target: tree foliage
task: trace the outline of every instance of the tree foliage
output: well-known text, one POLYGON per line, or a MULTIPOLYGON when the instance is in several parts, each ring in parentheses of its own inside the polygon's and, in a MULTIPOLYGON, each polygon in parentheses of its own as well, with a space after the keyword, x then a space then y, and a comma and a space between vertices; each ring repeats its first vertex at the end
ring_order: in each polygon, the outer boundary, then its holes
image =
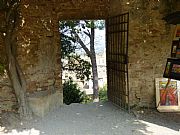
POLYGON ((74 44, 75 41, 71 38, 67 36, 62 33, 61 34, 61 45, 62 59, 64 59, 68 58, 71 54, 75 54, 76 47, 75 42, 74 44), (73 40, 74 42, 72 42, 73 40))
MULTIPOLYGON (((98 76, 96 59, 95 46, 95 29, 100 28, 98 29, 102 29, 104 28, 103 21, 85 20, 81 20, 75 21, 69 20, 71 21, 62 21, 60 24, 60 30, 62 34, 61 33, 62 38, 63 36, 67 39, 71 41, 68 42, 75 43, 76 43, 76 46, 73 46, 70 48, 67 49, 70 50, 76 48, 80 48, 84 50, 86 54, 90 59, 92 65, 93 89, 93 98, 95 102, 99 101, 98 92, 98 76)), ((82 69, 84 68, 79 68, 82 69)), ((83 73, 85 72, 80 72, 83 73)), ((85 67, 84 69, 86 69, 85 67)))
POLYGON ((72 72, 72 71, 76 74, 76 78, 81 80, 85 80, 85 79, 89 80, 89 77, 91 73, 90 69, 91 65, 89 62, 83 59, 78 55, 76 54, 77 55, 71 54, 73 55, 70 55, 66 58, 67 62, 67 64, 64 63, 63 70, 67 70, 72 72))
POLYGON ((91 70, 90 72, 91 66, 90 62, 87 61, 81 58, 76 52, 77 46, 76 41, 73 37, 67 36, 63 30, 67 28, 65 27, 71 26, 72 28, 75 27, 75 24, 71 22, 72 23, 65 23, 61 22, 60 24, 61 34, 61 48, 62 56, 63 70, 72 71, 76 74, 77 79, 81 79, 82 80, 86 79, 89 80, 89 76, 91 75, 91 70))

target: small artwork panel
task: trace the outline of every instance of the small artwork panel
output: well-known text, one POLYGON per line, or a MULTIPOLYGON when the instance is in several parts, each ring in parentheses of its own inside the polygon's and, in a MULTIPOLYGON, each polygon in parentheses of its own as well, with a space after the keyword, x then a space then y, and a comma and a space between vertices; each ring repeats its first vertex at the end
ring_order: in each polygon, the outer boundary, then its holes
POLYGON ((180 41, 178 40, 174 40, 172 43, 171 53, 171 57, 176 58, 180 58, 180 41))
POLYGON ((179 92, 180 88, 180 81, 175 80, 171 79, 169 82, 168 79, 164 78, 156 78, 156 103, 158 111, 163 112, 180 112, 180 90, 179 92))
POLYGON ((172 49, 172 53, 175 54, 176 54, 177 46, 175 44, 172 49))
POLYGON ((171 81, 168 86, 166 89, 166 87, 167 81, 161 81, 159 82, 160 98, 160 105, 163 106, 177 106, 178 104, 178 98, 177 85, 177 81, 171 81))
POLYGON ((180 58, 180 49, 179 47, 176 51, 176 58, 180 58))
POLYGON ((171 61, 167 62, 164 75, 166 77, 168 77, 170 73, 171 66, 171 62, 169 62, 171 61))
POLYGON ((171 72, 176 74, 180 74, 180 65, 176 64, 173 64, 172 69, 172 71, 171 72))
POLYGON ((174 58, 168 58, 167 61, 163 77, 173 79, 180 80, 180 59, 174 58))

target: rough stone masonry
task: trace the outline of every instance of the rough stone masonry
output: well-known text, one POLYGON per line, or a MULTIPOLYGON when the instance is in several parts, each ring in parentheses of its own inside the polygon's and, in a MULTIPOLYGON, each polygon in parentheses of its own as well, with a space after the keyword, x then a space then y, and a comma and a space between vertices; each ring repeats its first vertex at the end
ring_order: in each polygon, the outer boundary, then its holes
MULTIPOLYGON (((27 0, 21 0, 20 13, 21 11, 21 23, 17 33, 18 55, 18 60, 23 71, 26 77, 27 85, 27 91, 29 95, 30 104, 33 110, 37 115, 42 116, 52 109, 62 104, 63 100, 61 76, 61 60, 59 26, 59 21, 69 19, 105 19, 109 16, 112 16, 127 12, 130 12, 129 45, 129 70, 130 92, 130 100, 131 105, 146 106, 150 106, 154 107, 155 103, 155 91, 154 80, 158 77, 162 77, 163 71, 165 66, 166 58, 170 56, 171 42, 173 38, 172 34, 175 28, 161 19, 168 13, 168 5, 159 0, 155 0, 151 1, 147 0, 102 0, 45 0, 42 1, 36 0, 31 1, 27 0)), ((14 93, 10 85, 8 78, 0 76, 0 110, 12 110, 17 103, 14 93)), ((0 48, 2 48, 3 44, 1 37, 0 40, 0 48)), ((3 56, 3 49, 0 49, 0 55, 3 56)), ((178 10, 180 8, 174 6, 174 9, 178 10)))

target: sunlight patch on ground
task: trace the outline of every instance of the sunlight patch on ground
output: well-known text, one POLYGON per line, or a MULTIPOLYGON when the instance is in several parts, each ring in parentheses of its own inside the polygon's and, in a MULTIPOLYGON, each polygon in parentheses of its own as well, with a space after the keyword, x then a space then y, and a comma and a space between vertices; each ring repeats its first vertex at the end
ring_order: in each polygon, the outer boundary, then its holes
POLYGON ((145 135, 149 135, 149 133, 152 135, 180 135, 180 131, 176 131, 167 127, 161 126, 151 123, 141 120, 139 120, 139 123, 141 123, 146 125, 146 131, 143 130, 139 130, 139 132, 143 133, 145 135))
POLYGON ((19 131, 15 129, 11 130, 13 131, 7 132, 6 130, 0 131, 0 135, 40 135, 41 132, 40 131, 33 128, 31 129, 19 131))

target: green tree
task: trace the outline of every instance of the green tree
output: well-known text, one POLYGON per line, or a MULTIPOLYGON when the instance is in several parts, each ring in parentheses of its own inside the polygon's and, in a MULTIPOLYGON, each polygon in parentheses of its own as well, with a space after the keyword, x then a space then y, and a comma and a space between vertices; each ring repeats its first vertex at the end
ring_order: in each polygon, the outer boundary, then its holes
POLYGON ((98 76, 96 59, 95 46, 95 29, 100 28, 98 29, 102 29, 104 28, 103 23, 99 21, 89 20, 80 20, 78 21, 62 21, 60 24, 61 34, 66 36, 70 40, 73 42, 74 42, 81 46, 81 47, 86 53, 89 58, 90 58, 92 67, 93 79, 93 96, 94 102, 95 102, 99 101, 98 84, 98 76), (89 48, 83 40, 83 36, 84 38, 88 38, 89 42, 89 48))
POLYGON ((74 51, 77 49, 74 43, 75 41, 71 38, 70 38, 67 36, 63 34, 61 34, 61 45, 62 59, 62 63, 63 67, 62 65, 63 70, 72 71, 76 74, 76 78, 79 79, 83 80, 86 79, 88 80, 91 73, 90 71, 91 65, 89 62, 81 58, 80 55, 79 55, 74 51))
POLYGON ((5 68, 9 77, 13 88, 15 92, 16 97, 19 105, 19 112, 21 117, 24 118, 28 119, 32 117, 32 112, 29 106, 26 94, 26 81, 23 73, 19 64, 17 60, 16 45, 17 47, 16 40, 16 32, 18 28, 19 24, 20 16, 18 8, 20 4, 21 1, 19 0, 1 0, 0 3, 0 15, 1 13, 0 21, 1 19, 0 28, 0 33, 3 40, 3 49, 5 53, 5 58, 1 59, 1 67, 0 65, 1 70, 5 70, 2 68, 5 68))

